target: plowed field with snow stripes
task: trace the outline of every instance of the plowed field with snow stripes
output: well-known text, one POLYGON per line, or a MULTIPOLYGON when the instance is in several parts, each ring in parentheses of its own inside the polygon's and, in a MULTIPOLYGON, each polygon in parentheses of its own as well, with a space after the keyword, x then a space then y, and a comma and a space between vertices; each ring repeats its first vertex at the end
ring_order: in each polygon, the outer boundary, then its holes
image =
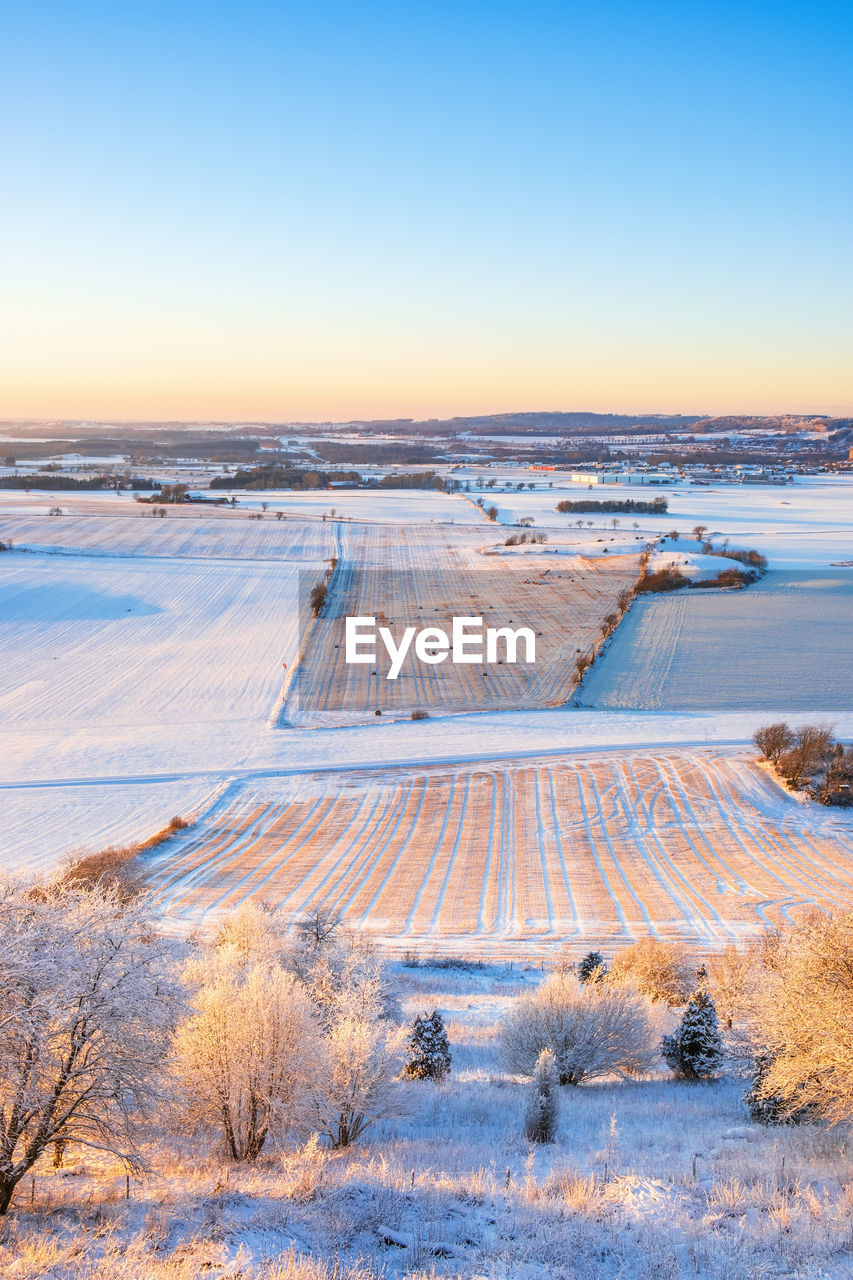
POLYGON ((565 939, 613 944, 649 934, 716 944, 790 918, 809 904, 853 904, 853 823, 795 803, 746 760, 713 751, 551 760, 546 763, 331 775, 235 783, 197 828, 148 857, 147 874, 168 915, 191 920, 230 909, 254 896, 290 915, 323 906, 394 945, 468 951, 524 941, 548 945, 565 939))
POLYGON ((297 725, 348 723, 381 714, 405 715, 417 710, 451 712, 558 705, 566 700, 574 687, 576 653, 590 651, 600 633, 603 618, 616 607, 617 598, 639 575, 639 556, 633 551, 606 557, 519 555, 508 560, 481 555, 483 530, 395 529, 380 526, 340 527, 341 557, 330 582, 323 614, 310 627, 302 659, 290 684, 282 720, 297 725), (388 658, 378 641, 375 664, 348 664, 345 660, 345 618, 375 618, 377 626, 388 627, 398 642, 406 628, 440 628, 450 635, 453 616, 481 618, 483 627, 530 628, 536 638, 536 663, 520 661, 463 665, 448 661, 433 666, 408 658, 397 680, 388 680, 388 658))
POLYGON ((69 515, 53 518, 42 515, 0 515, 0 541, 11 540, 16 547, 77 554, 196 559, 321 561, 334 554, 333 525, 303 520, 275 520, 269 516, 257 521, 224 513, 214 516, 173 512, 166 519, 152 518, 149 507, 140 508, 146 515, 101 516, 69 515))

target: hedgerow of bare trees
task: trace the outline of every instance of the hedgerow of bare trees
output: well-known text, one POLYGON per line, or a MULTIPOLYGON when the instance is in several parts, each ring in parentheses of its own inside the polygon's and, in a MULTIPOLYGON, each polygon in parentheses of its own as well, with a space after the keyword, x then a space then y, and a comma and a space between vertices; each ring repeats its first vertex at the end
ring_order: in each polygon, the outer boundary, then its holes
POLYGON ((833 726, 825 724, 805 725, 793 730, 785 721, 759 727, 753 735, 753 741, 764 759, 770 761, 791 790, 805 790, 815 799, 824 804, 847 806, 853 804, 853 744, 846 747, 833 739, 833 726))

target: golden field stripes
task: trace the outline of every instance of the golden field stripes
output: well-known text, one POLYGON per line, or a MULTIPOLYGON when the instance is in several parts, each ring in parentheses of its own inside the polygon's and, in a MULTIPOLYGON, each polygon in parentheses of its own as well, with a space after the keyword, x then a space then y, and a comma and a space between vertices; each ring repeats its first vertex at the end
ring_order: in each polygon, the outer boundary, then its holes
POLYGON ((646 934, 691 939, 710 947, 791 918, 810 904, 853 904, 853 823, 828 811, 796 803, 744 757, 719 751, 685 750, 515 762, 292 776, 235 782, 195 828, 147 858, 147 878, 169 916, 190 921, 235 907, 254 896, 290 916, 321 907, 340 912, 354 925, 401 949, 494 952, 521 941, 546 948, 565 940, 618 944, 646 934))

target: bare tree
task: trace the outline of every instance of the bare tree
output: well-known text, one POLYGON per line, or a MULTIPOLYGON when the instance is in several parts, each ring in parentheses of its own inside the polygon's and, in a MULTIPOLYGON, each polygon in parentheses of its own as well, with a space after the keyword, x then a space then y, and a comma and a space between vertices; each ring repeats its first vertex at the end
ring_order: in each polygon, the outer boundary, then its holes
POLYGON ((18 1183, 51 1143, 77 1144, 109 1152, 132 1168, 144 1167, 134 1136, 136 1121, 159 1096, 160 1077, 183 992, 174 972, 174 947, 157 937, 145 899, 125 900, 117 890, 58 886, 35 890, 8 884, 0 888, 0 989, 2 993, 0 1052, 0 1214, 6 1212, 18 1183))
POLYGON ((536 991, 519 999, 505 1021, 501 1031, 501 1055, 508 1070, 531 1076, 543 1049, 554 1051, 560 1084, 578 1085, 582 1080, 610 1074, 630 1075, 647 1068, 656 1058, 655 1037, 649 1015, 648 1001, 626 985, 615 987, 603 982, 581 984, 572 974, 556 972, 549 976, 536 991))
POLYGON ((784 722, 777 722, 758 728, 753 735, 753 742, 764 758, 776 764, 783 753, 790 749, 794 739, 794 735, 788 724, 784 722))
POLYGON ((778 768, 792 788, 798 789, 805 780, 812 777, 826 765, 831 757, 833 745, 833 728, 828 725, 812 725, 803 727, 796 731, 792 745, 778 757, 778 768))

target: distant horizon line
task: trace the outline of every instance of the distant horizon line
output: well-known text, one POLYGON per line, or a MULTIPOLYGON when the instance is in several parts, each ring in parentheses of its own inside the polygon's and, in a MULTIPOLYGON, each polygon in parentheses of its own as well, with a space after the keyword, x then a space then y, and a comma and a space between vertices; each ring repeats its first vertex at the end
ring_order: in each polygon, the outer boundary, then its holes
POLYGON ((461 413, 445 417, 430 416, 426 417, 403 416, 299 419, 235 417, 223 418, 185 417, 181 418, 63 417, 48 416, 26 417, 16 416, 0 418, 0 426, 137 427, 201 426, 230 427, 324 427, 368 426, 380 423, 429 423, 444 424, 466 420, 519 418, 545 416, 584 416, 598 418, 651 419, 682 419, 695 422, 730 418, 763 420, 770 419, 806 420, 842 418, 853 415, 853 410, 832 412, 786 410, 782 411, 746 412, 732 410, 717 413, 649 410, 627 411, 622 410, 562 409, 550 408, 461 413))

